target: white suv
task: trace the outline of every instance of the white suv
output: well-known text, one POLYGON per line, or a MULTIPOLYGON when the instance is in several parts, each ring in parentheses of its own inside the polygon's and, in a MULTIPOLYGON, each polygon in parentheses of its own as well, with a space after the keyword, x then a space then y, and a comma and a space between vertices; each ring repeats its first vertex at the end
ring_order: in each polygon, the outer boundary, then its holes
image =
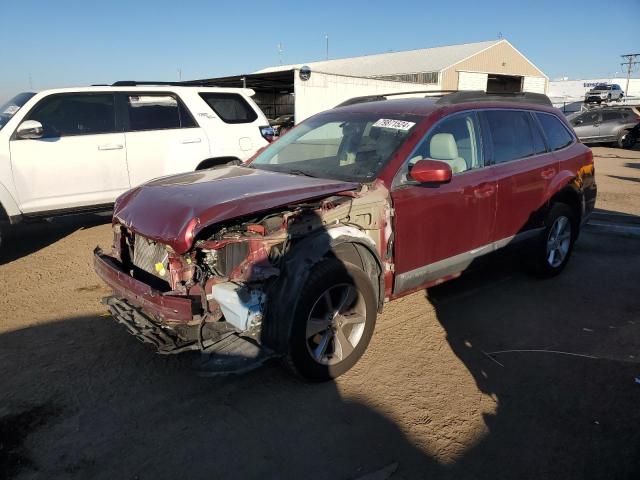
POLYGON ((49 90, 38 93, 21 93, 0 108, 0 223, 15 223, 23 218, 48 217, 69 212, 103 209, 113 203, 116 197, 127 190, 155 177, 206 168, 234 161, 245 161, 269 141, 273 131, 264 115, 251 98, 253 90, 243 89, 167 85, 144 85, 133 82, 119 82, 111 86, 98 86, 49 90))

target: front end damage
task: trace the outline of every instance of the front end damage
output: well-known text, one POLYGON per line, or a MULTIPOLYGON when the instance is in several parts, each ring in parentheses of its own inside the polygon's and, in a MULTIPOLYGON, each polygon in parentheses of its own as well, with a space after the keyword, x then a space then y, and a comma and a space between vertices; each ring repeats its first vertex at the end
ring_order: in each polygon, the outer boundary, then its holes
POLYGON ((166 243, 150 240, 135 231, 135 225, 126 226, 114 221, 112 251, 107 255, 97 248, 94 257, 95 271, 115 292, 104 300, 113 317, 141 341, 154 345, 159 353, 168 354, 189 350, 235 353, 264 357, 264 352, 285 353, 290 322, 296 305, 297 295, 314 263, 327 256, 345 257, 345 261, 358 262, 369 273, 379 294, 380 306, 385 296, 385 278, 393 269, 391 262, 391 210, 388 192, 382 183, 364 186, 357 192, 346 192, 316 201, 291 205, 252 216, 235 219, 203 228, 186 253, 178 254, 166 243), (355 245, 351 250, 344 245, 355 245))

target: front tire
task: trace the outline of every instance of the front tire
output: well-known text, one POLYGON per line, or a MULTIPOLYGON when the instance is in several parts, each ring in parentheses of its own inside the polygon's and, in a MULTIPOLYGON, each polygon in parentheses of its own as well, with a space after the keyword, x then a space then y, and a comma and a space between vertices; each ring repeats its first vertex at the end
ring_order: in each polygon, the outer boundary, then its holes
POLYGON ((362 270, 352 264, 334 259, 328 259, 321 262, 314 267, 302 291, 294 316, 287 365, 305 379, 316 382, 331 380, 348 371, 362 356, 368 345, 374 330, 377 314, 377 306, 376 295, 370 279, 362 270))
POLYGON ((555 203, 550 210, 545 221, 545 228, 535 247, 534 258, 534 272, 542 277, 552 277, 559 274, 565 267, 569 261, 578 232, 578 222, 572 209, 567 205, 563 203, 555 203))
POLYGON ((632 148, 636 143, 636 139, 632 133, 632 132, 626 130, 622 130, 624 131, 619 132, 615 143, 617 147, 621 148, 628 149, 632 148))

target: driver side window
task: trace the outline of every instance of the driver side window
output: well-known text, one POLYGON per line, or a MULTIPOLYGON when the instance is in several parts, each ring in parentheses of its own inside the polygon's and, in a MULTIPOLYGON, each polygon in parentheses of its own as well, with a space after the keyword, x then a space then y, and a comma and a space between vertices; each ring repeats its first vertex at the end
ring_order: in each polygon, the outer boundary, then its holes
POLYGON ((464 112, 445 119, 435 126, 426 136, 416 149, 409 160, 409 169, 418 161, 424 159, 438 160, 449 164, 454 175, 466 171, 483 167, 484 163, 478 120, 475 112, 464 112))
POLYGON ((68 136, 109 133, 116 132, 114 98, 112 94, 106 94, 68 94, 52 95, 39 102, 29 114, 27 120, 36 120, 42 124, 44 132, 43 138, 52 138, 68 136))

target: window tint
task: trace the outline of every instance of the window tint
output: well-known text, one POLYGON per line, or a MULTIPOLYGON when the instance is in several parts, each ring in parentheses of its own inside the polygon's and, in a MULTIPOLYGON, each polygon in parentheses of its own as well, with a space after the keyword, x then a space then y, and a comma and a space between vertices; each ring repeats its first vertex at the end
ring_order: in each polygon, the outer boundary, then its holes
POLYGON ((37 104, 35 108, 28 114, 28 120, 36 120, 42 124, 44 132, 43 137, 48 138, 63 136, 109 133, 116 131, 115 118, 114 98, 112 94, 76 94, 68 95, 54 95, 47 97, 37 104))
POLYGON ((604 111, 603 114, 603 120, 604 122, 608 121, 617 120, 621 118, 621 114, 620 112, 610 111, 604 111))
POLYGON ((245 100, 242 96, 237 94, 217 93, 210 93, 204 92, 199 95, 219 117, 226 123, 251 123, 257 119, 257 114, 245 100))
POLYGON ((580 120, 582 120, 581 124, 584 125, 590 125, 598 122, 599 118, 599 113, 597 112, 588 112, 577 118, 580 120))
POLYGON ((542 126, 546 136, 549 146, 551 150, 557 150, 565 147, 569 145, 573 142, 573 138, 567 130, 562 122, 557 118, 554 115, 541 113, 535 113, 542 126))
POLYGON ((488 110, 483 113, 487 121, 491 135, 493 150, 493 158, 495 163, 501 163, 517 159, 531 156, 535 154, 533 133, 529 113, 522 111, 494 110, 488 110))
POLYGON ((453 174, 484 166, 480 136, 480 131, 476 114, 472 112, 454 115, 442 121, 433 128, 417 148, 409 161, 410 166, 422 159, 431 159, 443 161, 450 164, 453 174))
POLYGON ((129 131, 135 131, 188 128, 197 126, 189 113, 179 100, 175 96, 168 94, 140 94, 142 95, 129 94, 127 97, 127 109, 129 117, 129 131))

